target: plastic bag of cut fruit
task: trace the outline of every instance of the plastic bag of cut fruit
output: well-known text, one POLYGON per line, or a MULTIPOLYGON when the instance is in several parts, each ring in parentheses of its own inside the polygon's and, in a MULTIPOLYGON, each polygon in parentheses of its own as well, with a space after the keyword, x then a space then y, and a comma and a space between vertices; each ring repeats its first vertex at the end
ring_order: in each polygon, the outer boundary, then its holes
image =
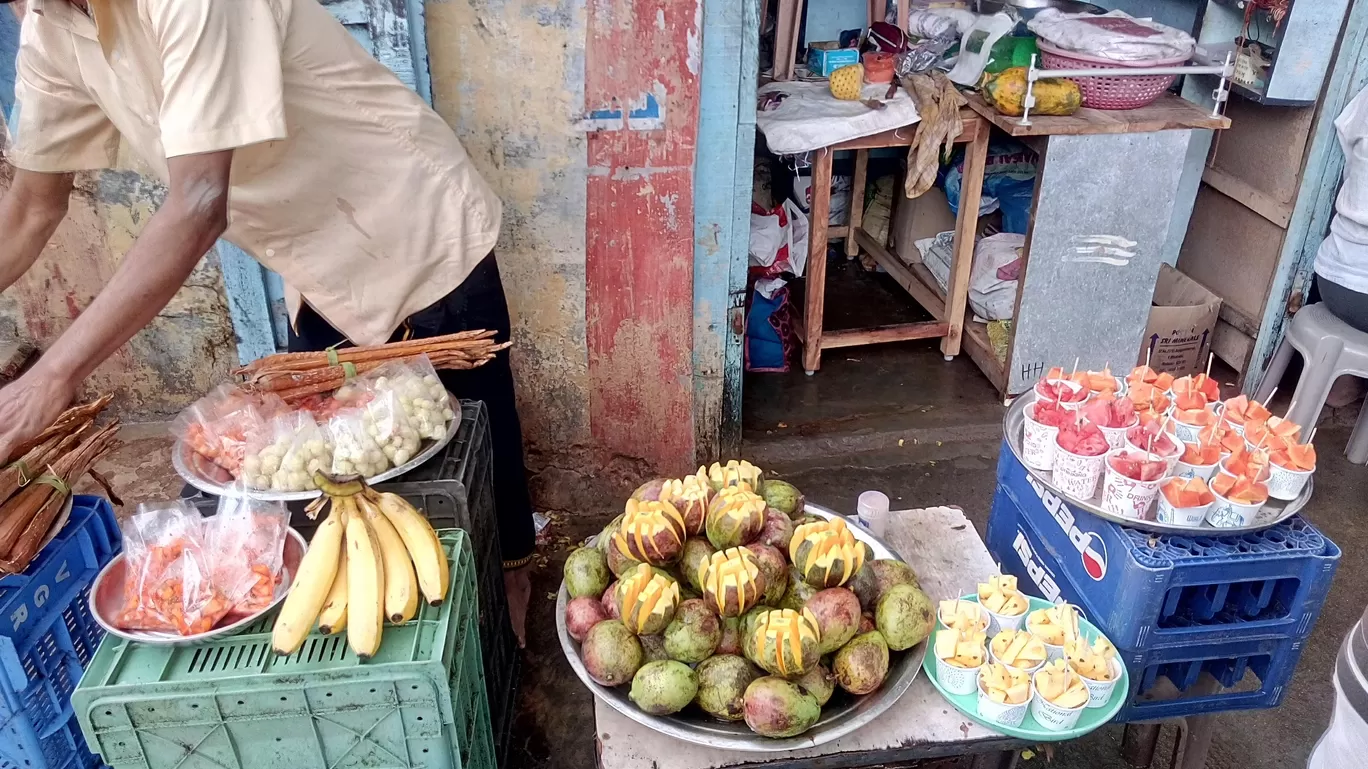
POLYGON ((329 471, 332 463, 332 444, 326 430, 316 422, 313 415, 307 411, 298 411, 276 417, 272 422, 268 431, 261 431, 260 437, 250 442, 239 479, 249 488, 283 492, 313 491, 317 489, 313 474, 318 471, 329 471))
POLYGON ((272 417, 290 410, 276 394, 255 395, 232 385, 223 385, 182 411, 172 425, 172 434, 182 440, 195 452, 237 477, 249 443, 267 426, 272 417))
POLYGON ((401 403, 399 393, 390 377, 378 372, 389 371, 397 376, 402 372, 405 381, 410 374, 402 367, 388 364, 349 383, 348 387, 355 387, 364 394, 358 400, 363 404, 359 408, 366 433, 379 446, 389 465, 398 466, 406 463, 419 453, 422 439, 410 420, 407 412, 401 403))
POLYGON ((187 636, 206 632, 214 627, 231 608, 230 602, 215 586, 207 553, 203 519, 188 502, 178 501, 140 505, 138 512, 121 523, 126 562, 124 607, 115 623, 126 629, 173 632, 187 636))
MULTIPOLYGON (((409 424, 422 440, 439 440, 445 436, 448 425, 455 415, 449 395, 426 355, 422 355, 386 363, 360 379, 379 397, 384 393, 393 393, 409 424)), ((404 463, 395 461, 396 466, 404 463)))
POLYGON ((250 615, 268 608, 282 579, 283 552, 291 515, 283 503, 263 501, 230 494, 220 498, 216 514, 204 522, 207 557, 212 569, 212 582, 230 604, 227 620, 250 615))
POLYGON ((342 476, 359 475, 365 478, 370 478, 390 468, 389 460, 381 445, 367 427, 374 424, 367 419, 367 411, 363 408, 338 410, 328 422, 327 431, 333 442, 331 473, 342 476))

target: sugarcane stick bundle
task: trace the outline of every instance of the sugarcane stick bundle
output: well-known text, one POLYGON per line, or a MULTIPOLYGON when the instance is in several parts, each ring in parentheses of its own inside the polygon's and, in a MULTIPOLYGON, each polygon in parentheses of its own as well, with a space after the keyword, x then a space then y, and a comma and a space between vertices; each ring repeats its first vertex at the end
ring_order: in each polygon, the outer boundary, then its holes
POLYGON ((82 434, 94 423, 90 420, 86 420, 69 434, 62 436, 54 436, 30 450, 19 459, 11 463, 0 471, 0 506, 22 488, 41 475, 49 464, 72 449, 78 442, 82 434))
POLYGON ((95 418, 112 400, 112 394, 107 394, 94 401, 75 406, 66 410, 48 428, 16 447, 4 461, 5 465, 22 457, 34 448, 55 436, 64 436, 70 434, 79 426, 95 418))
POLYGON ((115 447, 119 426, 117 420, 87 435, 76 448, 57 457, 42 476, 34 479, 0 507, 0 574, 15 574, 23 572, 38 552, 71 493, 70 484, 88 471, 97 460, 115 447))

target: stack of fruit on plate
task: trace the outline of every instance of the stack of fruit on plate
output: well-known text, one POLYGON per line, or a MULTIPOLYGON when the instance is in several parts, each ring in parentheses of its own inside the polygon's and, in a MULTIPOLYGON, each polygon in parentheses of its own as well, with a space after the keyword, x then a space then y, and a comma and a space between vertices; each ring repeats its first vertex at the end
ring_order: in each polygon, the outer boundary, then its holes
POLYGON ((1054 732, 1073 728, 1084 709, 1106 707, 1123 672, 1113 644, 1100 635, 1090 641, 1081 630, 1076 608, 1065 603, 1029 611, 1030 601, 1018 589, 1015 576, 995 576, 977 587, 977 600, 963 599, 942 601, 938 613, 939 626, 933 644, 936 678, 939 687, 950 695, 967 699, 954 703, 993 725, 1020 727, 1029 711, 1040 727, 1054 732), (977 694, 972 705, 966 697, 977 694))
POLYGON ((1092 504, 1121 517, 1190 527, 1241 528, 1253 525, 1268 499, 1288 501, 1299 498, 1315 468, 1315 450, 1297 425, 1271 413, 1266 406, 1242 394, 1222 401, 1219 383, 1206 373, 1177 377, 1141 365, 1120 380, 1105 368, 1101 371, 1051 369, 1034 389, 1034 400, 1025 406, 1021 461, 1034 470, 1050 472, 1053 486, 1070 498, 1092 504))
POLYGON ((573 551, 565 564, 565 627, 587 676, 603 687, 629 686, 629 698, 640 710, 655 716, 692 716, 744 723, 757 734, 773 738, 793 737, 811 729, 832 697, 847 699, 872 694, 881 688, 897 655, 927 640, 934 623, 933 607, 910 567, 900 561, 877 559, 843 519, 808 515, 799 490, 784 481, 769 479, 749 462, 732 460, 682 478, 651 481, 636 490, 622 514, 599 534, 596 543, 573 551))

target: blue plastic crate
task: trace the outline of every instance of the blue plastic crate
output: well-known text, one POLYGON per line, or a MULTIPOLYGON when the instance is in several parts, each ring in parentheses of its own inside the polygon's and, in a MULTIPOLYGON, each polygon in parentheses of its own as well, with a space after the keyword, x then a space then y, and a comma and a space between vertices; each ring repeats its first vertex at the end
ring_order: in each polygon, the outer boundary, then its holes
POLYGON ((77 495, 69 521, 56 538, 43 549, 24 574, 0 578, 0 769, 85 769, 100 765, 88 749, 73 715, 70 697, 105 634, 89 613, 88 593, 96 574, 121 550, 121 539, 112 506, 102 498, 77 495))
POLYGON ((1139 650, 1118 649, 1118 654, 1128 667, 1131 684, 1128 702, 1115 718, 1117 722, 1153 720, 1236 710, 1272 708, 1282 703, 1307 639, 1264 638, 1210 644, 1195 644, 1139 650))
POLYGON ((1209 643, 1252 638, 1306 638, 1318 617, 1340 559, 1340 549, 1300 516, 1257 533, 1220 537, 1154 535, 1117 525, 1061 500, 1031 476, 1004 443, 998 466, 998 484, 988 528, 988 547, 1004 569, 1047 600, 1067 600, 1080 606, 1118 647, 1143 650, 1156 646, 1209 643))

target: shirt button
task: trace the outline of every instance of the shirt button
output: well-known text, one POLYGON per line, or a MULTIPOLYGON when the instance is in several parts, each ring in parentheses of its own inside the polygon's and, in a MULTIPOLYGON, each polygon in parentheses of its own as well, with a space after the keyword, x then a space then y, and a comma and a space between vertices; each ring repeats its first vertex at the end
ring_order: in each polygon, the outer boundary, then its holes
POLYGON ((265 257, 271 258, 276 255, 276 250, 268 248, 265 252, 265 257))

